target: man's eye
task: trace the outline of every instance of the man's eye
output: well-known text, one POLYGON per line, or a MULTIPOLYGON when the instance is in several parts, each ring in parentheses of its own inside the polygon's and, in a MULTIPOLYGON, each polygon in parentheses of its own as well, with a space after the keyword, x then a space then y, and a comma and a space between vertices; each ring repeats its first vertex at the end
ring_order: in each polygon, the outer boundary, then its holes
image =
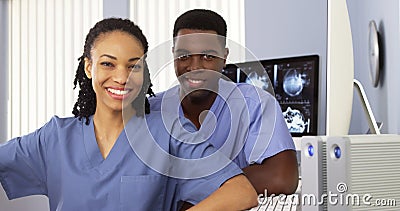
POLYGON ((215 55, 207 54, 203 54, 202 57, 204 60, 209 61, 210 61, 216 58, 216 56, 215 55))
POLYGON ((190 58, 190 55, 188 54, 184 54, 177 56, 177 59, 182 61, 186 60, 190 58))

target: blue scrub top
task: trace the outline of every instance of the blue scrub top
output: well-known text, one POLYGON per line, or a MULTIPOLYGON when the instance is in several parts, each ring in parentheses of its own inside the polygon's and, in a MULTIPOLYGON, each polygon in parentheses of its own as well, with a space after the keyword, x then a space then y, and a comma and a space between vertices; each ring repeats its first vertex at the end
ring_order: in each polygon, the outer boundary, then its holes
MULTIPOLYGON (((148 142, 154 139, 163 151, 171 155, 189 158, 197 158, 215 153, 215 149, 207 143, 195 144, 185 144, 172 138, 167 128, 163 127, 159 112, 153 112, 144 118, 134 117, 127 125, 124 131, 120 135, 106 159, 102 157, 96 141, 92 117, 88 126, 77 118, 64 118, 54 117, 43 127, 30 134, 13 139, 0 146, 0 181, 9 199, 40 194, 48 196, 51 210, 177 210, 183 200, 196 204, 214 191, 228 179, 242 172, 236 165, 231 163, 216 173, 193 179, 179 179, 171 177, 158 169, 147 165, 143 160, 154 162, 171 168, 170 160, 161 161, 155 156, 140 157, 139 154, 152 155, 151 152, 135 152, 132 142, 148 142), (149 138, 132 126, 142 124, 148 124, 153 138, 149 138)), ((185 169, 189 172, 193 169, 185 169)))
MULTIPOLYGON (((282 114, 281 108, 275 98, 269 93, 255 86, 245 83, 235 83, 220 79, 218 94, 214 102, 202 124, 198 132, 202 134, 217 148, 236 163, 241 168, 247 167, 251 164, 256 163, 260 164, 263 160, 285 150, 295 150, 294 144, 282 114)), ((184 117, 179 97, 180 89, 178 85, 164 92, 156 94, 156 97, 148 98, 151 106, 151 111, 157 111, 168 112, 175 116, 184 117)))

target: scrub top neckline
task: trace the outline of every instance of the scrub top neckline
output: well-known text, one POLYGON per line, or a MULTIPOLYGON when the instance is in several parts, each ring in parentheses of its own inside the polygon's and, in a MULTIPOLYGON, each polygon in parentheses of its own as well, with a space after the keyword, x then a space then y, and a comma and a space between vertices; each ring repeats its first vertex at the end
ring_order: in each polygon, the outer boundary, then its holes
POLYGON ((89 125, 86 125, 83 121, 82 124, 84 136, 84 144, 88 160, 90 161, 92 168, 97 168, 101 174, 110 170, 115 167, 115 164, 120 162, 123 156, 124 152, 130 146, 123 146, 127 144, 126 143, 125 129, 123 129, 117 139, 106 158, 103 157, 98 146, 94 130, 93 115, 89 119, 89 125))
POLYGON ((223 84, 222 86, 220 81, 223 79, 220 79, 218 83, 219 83, 219 86, 216 98, 215 99, 209 110, 212 114, 207 114, 202 124, 201 124, 199 129, 187 118, 185 117, 182 106, 179 99, 180 90, 180 86, 178 84, 176 91, 178 93, 171 95, 175 97, 175 99, 170 99, 174 102, 178 102, 178 110, 179 116, 185 118, 197 131, 202 132, 206 132, 206 134, 208 134, 212 131, 209 131, 210 128, 202 126, 208 124, 211 120, 210 121, 211 116, 216 113, 217 108, 225 97, 228 96, 231 91, 223 89, 224 85, 223 84))

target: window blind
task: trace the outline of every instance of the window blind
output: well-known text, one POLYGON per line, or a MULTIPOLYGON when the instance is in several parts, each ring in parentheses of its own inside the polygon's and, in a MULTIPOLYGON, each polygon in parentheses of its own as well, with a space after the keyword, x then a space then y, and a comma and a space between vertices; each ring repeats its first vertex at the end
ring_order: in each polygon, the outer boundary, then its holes
POLYGON ((73 107, 77 94, 73 89, 73 82, 78 63, 77 58, 82 54, 85 36, 94 23, 102 17, 102 1, 90 0, 10 0, 9 37, 10 42, 9 51, 9 70, 8 79, 9 83, 8 118, 8 134, 9 138, 32 132, 43 125, 54 115, 63 116, 71 116, 73 107))

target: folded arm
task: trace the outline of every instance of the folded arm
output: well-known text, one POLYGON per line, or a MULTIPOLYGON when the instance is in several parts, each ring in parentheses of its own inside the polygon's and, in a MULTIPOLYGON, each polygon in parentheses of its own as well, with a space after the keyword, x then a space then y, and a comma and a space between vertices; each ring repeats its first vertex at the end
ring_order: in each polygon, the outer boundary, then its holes
POLYGON ((297 163, 296 152, 293 150, 285 150, 271 157, 266 159, 260 164, 254 164, 247 167, 243 169, 244 173, 251 183, 255 188, 258 194, 264 194, 266 189, 268 194, 268 195, 273 194, 277 195, 282 194, 292 194, 296 191, 298 183, 298 176, 299 176, 297 163))
POLYGON ((201 211, 210 210, 243 210, 248 209, 253 207, 258 206, 257 195, 252 185, 244 175, 238 175, 228 180, 218 189, 204 200, 189 209, 190 211, 203 210, 201 211))

